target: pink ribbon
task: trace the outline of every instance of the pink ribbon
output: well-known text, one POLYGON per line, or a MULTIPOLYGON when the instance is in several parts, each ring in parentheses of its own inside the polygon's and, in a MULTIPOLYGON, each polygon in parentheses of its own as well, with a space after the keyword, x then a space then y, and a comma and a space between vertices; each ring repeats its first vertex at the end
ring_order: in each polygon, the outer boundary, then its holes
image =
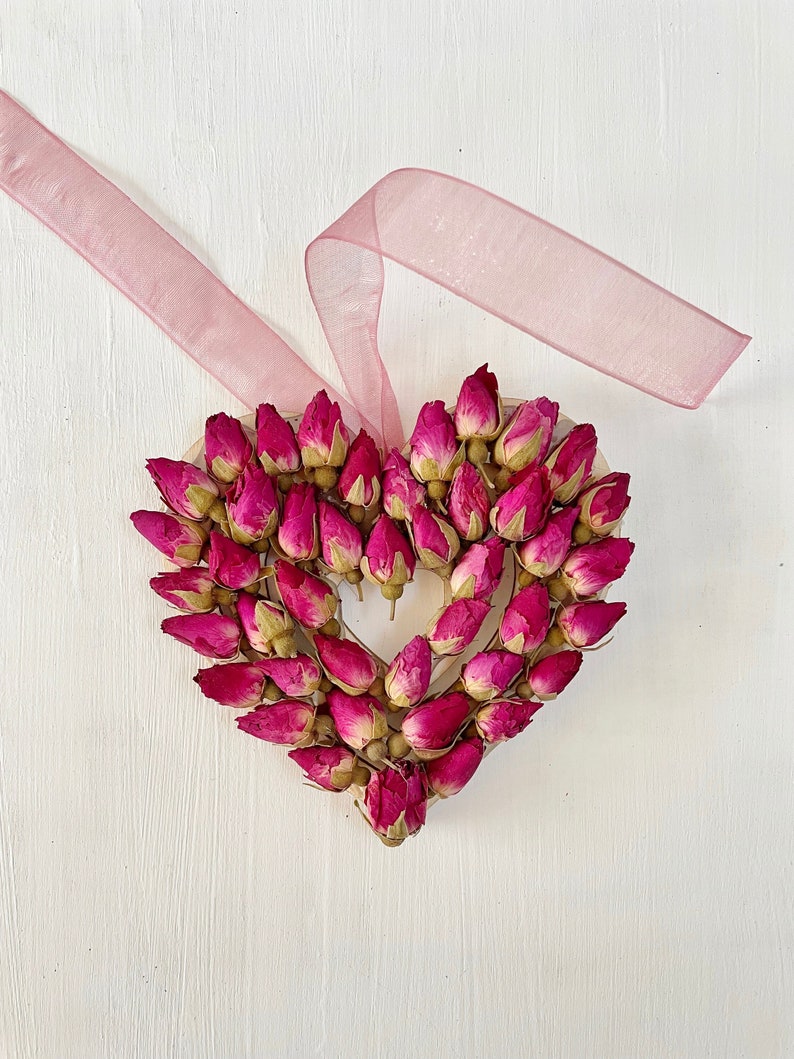
MULTIPOLYGON (((335 393, 351 423, 359 419, 381 442, 401 444, 403 435, 396 399, 378 348, 377 329, 384 284, 384 257, 409 268, 572 357, 670 403, 689 408, 698 407, 751 339, 559 228, 476 186, 430 170, 402 169, 383 177, 306 249, 306 275, 314 303, 349 396, 349 403, 335 393)), ((308 395, 326 384, 301 357, 170 234, 6 94, 0 91, 0 187, 60 236, 152 319, 170 337, 249 408, 267 400, 282 408, 303 408, 308 395)))

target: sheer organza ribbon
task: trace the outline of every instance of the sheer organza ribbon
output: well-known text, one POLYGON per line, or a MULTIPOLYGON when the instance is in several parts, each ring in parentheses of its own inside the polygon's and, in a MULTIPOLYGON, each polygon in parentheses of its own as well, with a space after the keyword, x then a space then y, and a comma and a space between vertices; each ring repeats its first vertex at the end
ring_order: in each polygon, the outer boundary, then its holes
MULTIPOLYGON (((384 283, 384 258, 411 269, 570 356, 672 404, 694 409, 704 400, 750 339, 575 237, 483 189, 437 172, 404 168, 386 175, 311 243, 306 252, 306 274, 311 294, 347 391, 347 401, 337 395, 350 422, 359 420, 388 445, 404 440, 396 399, 378 348, 377 330, 384 283)), ((170 337, 249 408, 267 400, 282 408, 303 408, 307 395, 326 384, 303 359, 178 241, 6 94, 0 92, 0 186, 72 247, 150 317, 170 337)))

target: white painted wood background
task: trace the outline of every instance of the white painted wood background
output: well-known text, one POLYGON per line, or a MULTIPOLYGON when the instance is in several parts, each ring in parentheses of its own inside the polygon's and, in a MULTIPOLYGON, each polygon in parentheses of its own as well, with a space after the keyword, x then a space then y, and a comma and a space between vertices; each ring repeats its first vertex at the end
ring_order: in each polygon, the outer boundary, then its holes
POLYGON ((634 560, 621 591, 631 609, 608 650, 589 656, 577 682, 518 739, 492 756, 468 790, 434 810, 427 830, 397 851, 380 846, 347 802, 308 790, 282 752, 236 733, 232 716, 199 697, 191 653, 158 633, 163 609, 145 585, 158 563, 126 517, 154 500, 144 458, 183 453, 214 410, 242 408, 92 270, 16 205, 0 195, 3 527, 0 561, 5 598, 0 666, 0 1055, 14 1059, 189 1057, 520 1059, 785 1058, 794 1055, 791 606, 792 428, 792 6, 789 0, 402 2, 7 0, 0 7, 0 84, 147 207, 323 370, 332 370, 302 276, 303 247, 377 178, 399 165, 428 165, 476 181, 581 236, 755 338, 700 412, 677 411, 576 364, 429 285, 390 268, 381 334, 408 422, 428 397, 454 398, 459 377, 488 358, 509 395, 549 393, 576 419, 593 419, 612 465, 632 472, 634 560))

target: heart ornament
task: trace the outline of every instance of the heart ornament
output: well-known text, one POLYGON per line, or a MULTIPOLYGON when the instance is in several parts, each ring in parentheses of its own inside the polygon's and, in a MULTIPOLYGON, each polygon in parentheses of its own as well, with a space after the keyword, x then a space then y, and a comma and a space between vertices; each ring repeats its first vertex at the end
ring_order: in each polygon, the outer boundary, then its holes
POLYGON ((365 429, 352 440, 338 407, 322 389, 300 415, 281 414, 269 403, 241 421, 221 413, 208 419, 204 439, 183 460, 153 459, 146 465, 169 510, 134 512, 134 525, 173 565, 150 581, 153 590, 181 613, 163 620, 162 630, 215 662, 194 677, 205 697, 239 711, 238 728, 264 741, 284 745, 310 782, 326 791, 352 793, 368 825, 388 845, 397 846, 424 826, 428 805, 461 791, 494 745, 521 734, 544 703, 556 697, 577 674, 585 652, 600 644, 627 610, 624 603, 605 601, 605 590, 626 570, 634 545, 617 533, 628 502, 628 474, 610 472, 598 450, 595 429, 560 416, 557 404, 547 399, 504 401, 486 364, 465 380, 452 411, 440 400, 425 403, 406 447, 383 455, 365 429))

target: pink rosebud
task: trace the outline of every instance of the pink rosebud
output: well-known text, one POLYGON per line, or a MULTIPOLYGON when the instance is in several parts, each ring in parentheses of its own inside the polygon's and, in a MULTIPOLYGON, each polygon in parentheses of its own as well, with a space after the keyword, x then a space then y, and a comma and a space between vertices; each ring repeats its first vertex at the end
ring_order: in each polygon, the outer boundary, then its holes
POLYGON ((600 536, 608 536, 617 526, 631 501, 627 491, 630 479, 628 474, 621 472, 615 472, 599 479, 582 492, 576 501, 581 507, 580 519, 591 532, 600 536))
POLYGON ((464 695, 458 692, 452 692, 443 696, 414 707, 404 716, 402 724, 402 734, 420 758, 427 752, 437 756, 435 752, 442 751, 453 743, 458 732, 471 712, 469 701, 464 695))
POLYGON ((384 464, 382 480, 382 502, 384 510, 392 519, 400 521, 409 520, 415 507, 424 504, 426 500, 426 490, 414 477, 407 461, 395 447, 390 453, 384 464))
POLYGON ((223 705, 238 708, 251 708, 261 703, 267 678, 260 663, 232 662, 200 670, 193 679, 205 696, 223 705))
POLYGON ((520 590, 512 599, 505 610, 500 625, 499 633, 502 644, 507 650, 517 654, 525 654, 537 648, 544 641, 550 622, 550 611, 548 590, 542 583, 535 583, 520 590))
POLYGON ((228 520, 233 539, 242 544, 251 544, 271 536, 278 526, 279 511, 277 491, 274 479, 270 477, 262 467, 250 464, 229 488, 226 498, 228 520))
POLYGON ((289 752, 287 756, 296 762, 309 780, 328 791, 341 791, 347 789, 353 781, 353 771, 358 763, 355 756, 348 748, 339 746, 325 747, 316 746, 296 749, 289 752))
POLYGON ((556 698, 559 693, 564 690, 578 672, 582 662, 583 656, 581 652, 564 650, 542 659, 529 669, 525 678, 535 696, 544 701, 556 698))
POLYGON ((575 426, 563 441, 547 459, 545 465, 549 470, 551 486, 556 503, 566 504, 573 500, 590 475, 597 450, 597 439, 594 427, 586 423, 575 426))
POLYGON ((165 619, 161 624, 162 631, 190 647, 203 656, 215 659, 230 659, 238 654, 241 630, 234 618, 215 613, 207 614, 189 614, 179 615, 165 619))
POLYGON ((578 507, 563 509, 551 515, 541 533, 516 546, 516 556, 521 566, 529 573, 539 578, 548 577, 557 571, 571 549, 573 528, 579 513, 578 507))
POLYGON ((459 599, 440 609, 431 620, 427 628, 427 640, 432 651, 438 655, 459 655, 473 642, 491 606, 484 601, 472 599, 459 599))
POLYGON ((363 553, 363 543, 360 530, 336 507, 324 500, 319 500, 319 532, 323 561, 329 569, 339 574, 347 574, 359 569, 363 553))
POLYGON ((278 530, 278 544, 285 555, 290 559, 297 562, 316 558, 319 552, 318 511, 315 487, 311 483, 297 482, 290 487, 285 499, 282 520, 278 530))
POLYGON ((224 483, 231 483, 239 476, 250 462, 253 451, 247 434, 240 421, 223 413, 208 417, 205 428, 205 460, 208 471, 217 480, 224 483))
POLYGON ((294 634, 294 627, 292 619, 279 605, 268 600, 243 592, 238 597, 236 606, 239 619, 246 637, 252 649, 266 655, 276 653, 281 657, 293 657, 296 653, 294 634))
POLYGON ((341 499, 351 505, 366 508, 377 502, 381 492, 380 481, 381 468, 379 451, 372 437, 363 428, 352 443, 337 484, 337 490, 341 499))
POLYGON ((329 709, 340 738, 351 748, 361 750, 371 741, 382 739, 388 734, 388 726, 385 714, 378 700, 368 695, 351 696, 340 690, 334 689, 328 693, 329 709))
POLYGON ((432 654, 426 639, 417 635, 398 653, 387 670, 384 679, 386 693, 391 701, 400 708, 410 707, 420 702, 427 693, 432 673, 432 654))
POLYGON ((376 520, 366 545, 364 557, 361 562, 361 570, 370 581, 381 586, 401 586, 412 579, 415 571, 416 560, 409 543, 394 521, 386 515, 381 515, 376 520))
POLYGON ((459 792, 470 780, 479 766, 483 758, 484 749, 482 741, 477 737, 461 740, 442 756, 427 762, 425 766, 429 784, 433 792, 443 799, 459 792))
POLYGON ((264 403, 257 406, 256 415, 257 455, 266 472, 273 476, 296 473, 300 468, 301 464, 300 452, 291 425, 281 417, 272 404, 264 403))
POLYGON ((313 728, 315 716, 315 708, 307 703, 289 699, 273 704, 266 704, 258 707, 249 713, 237 718, 236 723, 241 730, 258 738, 272 743, 297 747, 311 745, 314 740, 313 728))
POLYGON ((490 521, 495 532, 505 539, 516 542, 521 541, 538 533, 544 526, 551 510, 552 496, 548 473, 543 466, 526 475, 519 484, 515 485, 500 496, 490 513, 490 521))
POLYGON ((426 569, 437 571, 440 576, 446 576, 451 570, 451 563, 460 550, 460 541, 454 529, 446 520, 423 507, 419 506, 413 510, 411 529, 417 556, 426 569))
POLYGON ((366 788, 364 798, 364 813, 371 827, 384 843, 391 846, 397 846, 408 837, 418 832, 425 822, 427 805, 427 780, 422 766, 410 761, 400 760, 391 767, 373 773, 366 788))
POLYGON ((307 629, 319 629, 333 618, 337 605, 337 598, 332 589, 325 581, 303 570, 284 560, 278 560, 274 567, 276 584, 283 603, 294 619, 307 629))
POLYGON ((218 532, 213 531, 210 535, 210 549, 208 559, 210 574, 216 583, 228 589, 239 590, 247 587, 260 580, 261 572, 259 556, 244 546, 218 532))
POLYGON ((613 628, 626 612, 626 604, 622 602, 593 601, 573 604, 560 610, 557 616, 557 623, 565 640, 573 647, 578 648, 590 647, 597 643, 613 628))
POLYGON ((368 690, 377 676, 378 668, 375 659, 363 648, 352 640, 344 640, 337 637, 316 634, 314 642, 318 655, 328 677, 344 691, 353 696, 359 695, 368 690))
POLYGON ((198 523, 163 512, 141 511, 132 512, 130 518, 138 532, 143 536, 174 564, 182 568, 192 567, 199 561, 203 547, 208 539, 208 532, 198 523))
POLYGON ((519 735, 528 725, 532 717, 542 706, 541 702, 530 701, 519 699, 501 699, 490 703, 480 708, 475 718, 477 729, 483 738, 490 743, 502 742, 519 735))
POLYGON ((484 542, 473 544, 458 563, 450 577, 450 584, 454 599, 468 598, 475 599, 487 599, 494 592, 501 580, 504 564, 505 544, 499 537, 493 537, 484 542))
POLYGON ((492 650, 476 654, 463 668, 461 678, 467 695, 478 701, 486 701, 500 695, 515 681, 523 666, 523 660, 520 655, 507 651, 492 650))
POLYGON ((455 408, 454 421, 457 438, 468 439, 476 438, 487 440, 494 438, 499 432, 502 424, 502 411, 496 376, 484 364, 463 382, 455 408))
POLYGON ((416 425, 410 439, 411 452, 410 465, 415 476, 422 481, 451 481, 455 471, 465 458, 465 446, 457 441, 453 420, 445 408, 442 400, 425 403, 419 413, 416 425))
POLYGON ((446 500, 447 507, 452 523, 462 538, 470 541, 479 540, 488 528, 491 505, 488 493, 479 471, 470 462, 463 462, 455 472, 446 500))
POLYGON ((527 466, 542 462, 548 451, 558 416, 559 406, 545 397, 522 403, 513 413, 494 446, 494 461, 511 472, 519 471, 527 466))
POLYGON ((349 438, 348 432, 343 422, 339 404, 331 401, 325 390, 320 390, 311 400, 304 413, 297 432, 297 442, 300 447, 303 464, 306 468, 331 467, 342 467, 348 452, 349 438))
POLYGON ((180 610, 192 613, 202 613, 212 611, 216 606, 213 592, 214 582, 206 569, 181 569, 174 573, 167 573, 150 579, 150 586, 159 596, 180 610))
POLYGON ((596 595, 623 575, 627 567, 634 549, 634 544, 625 538, 605 538, 594 543, 577 548, 572 552, 563 564, 561 574, 563 582, 577 598, 582 598, 596 595))
POLYGON ((203 471, 188 462, 163 458, 149 459, 145 465, 165 503, 178 515, 194 520, 203 520, 217 500, 219 493, 218 485, 203 471))
POLYGON ((258 663, 262 670, 285 695, 298 698, 309 697, 318 690, 322 675, 321 669, 314 659, 303 653, 291 658, 283 658, 273 657, 264 659, 258 663))

